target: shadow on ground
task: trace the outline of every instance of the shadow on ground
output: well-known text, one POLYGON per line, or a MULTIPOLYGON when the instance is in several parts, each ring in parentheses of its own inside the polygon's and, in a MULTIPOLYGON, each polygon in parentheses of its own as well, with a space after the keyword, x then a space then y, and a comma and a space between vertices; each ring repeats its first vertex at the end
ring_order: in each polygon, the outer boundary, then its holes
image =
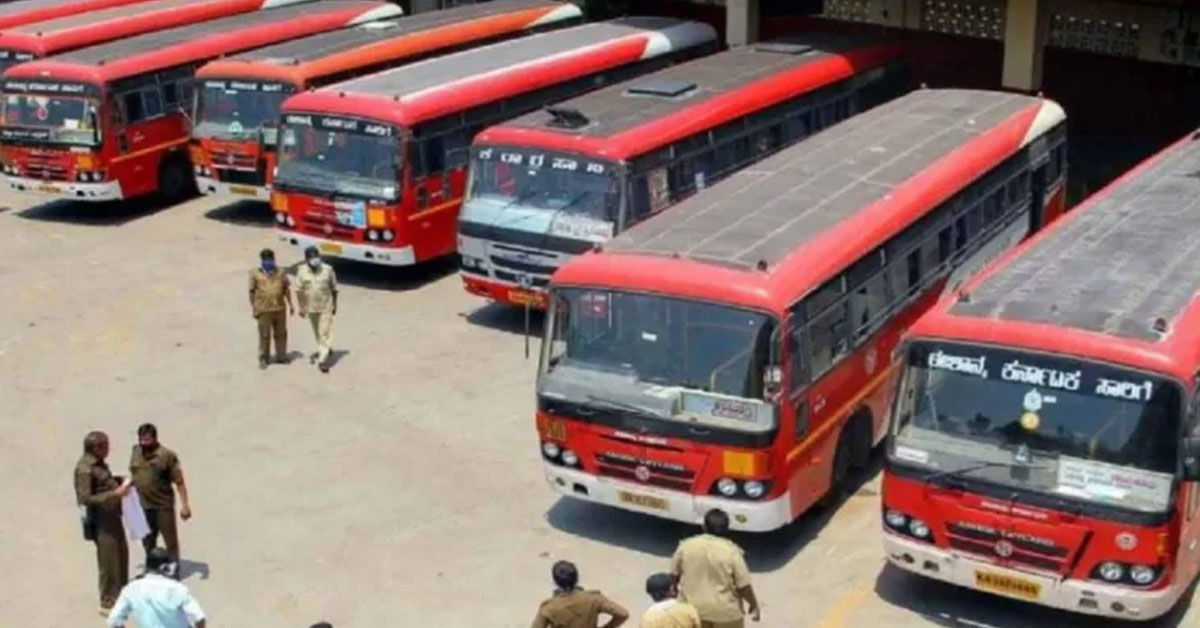
POLYGON ((208 211, 204 214, 206 218, 220 222, 241 226, 264 227, 272 227, 274 223, 274 215, 268 203, 244 200, 234 202, 208 211))
POLYGON ((338 283, 375 290, 402 291, 414 290, 441 279, 457 271, 458 264, 456 255, 405 267, 392 267, 369 264, 347 260, 326 258, 336 271, 338 283))
POLYGON ((1134 624, 1126 621, 1110 620, 1057 610, 955 586, 909 573, 886 563, 877 577, 874 589, 879 598, 892 605, 906 609, 919 615, 931 623, 948 628, 978 627, 983 628, 1027 628, 1031 626, 1097 628, 1127 628, 1134 625, 1150 628, 1184 628, 1184 619, 1196 589, 1195 584, 1172 612, 1156 620, 1134 624))
POLYGON ((173 205, 157 197, 146 197, 129 200, 105 202, 89 202, 66 200, 54 200, 17 212, 18 216, 25 219, 90 226, 107 227, 120 226, 152 215, 173 205))
POLYGON ((528 325, 526 321, 526 309, 499 303, 489 303, 466 314, 460 314, 468 323, 494 330, 520 335, 525 335, 527 330, 534 338, 531 342, 536 346, 542 331, 545 317, 543 311, 531 308, 528 312, 528 325))
MULTIPOLYGON (((571 534, 657 556, 671 557, 679 541, 700 531, 698 525, 687 524, 564 497, 558 500, 547 513, 547 521, 556 529, 571 534)), ((744 549, 748 567, 755 573, 773 572, 784 567, 821 532, 840 507, 840 503, 832 507, 814 507, 786 527, 767 533, 735 533, 731 538, 744 549)), ((853 476, 846 491, 847 495, 862 497, 869 493, 877 499, 876 491, 865 486, 882 470, 882 455, 876 453, 869 467, 853 476)))

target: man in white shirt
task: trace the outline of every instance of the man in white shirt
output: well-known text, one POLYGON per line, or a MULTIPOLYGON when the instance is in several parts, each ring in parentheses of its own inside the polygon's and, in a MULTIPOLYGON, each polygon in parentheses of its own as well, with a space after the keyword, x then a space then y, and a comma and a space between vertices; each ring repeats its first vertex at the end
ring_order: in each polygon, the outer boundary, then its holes
POLYGON ((131 617, 136 628, 206 628, 206 618, 203 610, 184 585, 173 578, 176 566, 172 557, 166 549, 155 547, 147 556, 145 575, 132 581, 123 588, 107 620, 108 628, 124 628, 131 617))

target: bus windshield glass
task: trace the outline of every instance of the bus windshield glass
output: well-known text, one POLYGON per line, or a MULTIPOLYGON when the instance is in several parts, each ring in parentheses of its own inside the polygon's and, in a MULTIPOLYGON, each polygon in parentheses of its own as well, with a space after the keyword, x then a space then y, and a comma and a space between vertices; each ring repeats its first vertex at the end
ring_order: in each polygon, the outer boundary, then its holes
POLYGON ((653 295, 591 289, 562 289, 556 292, 555 305, 546 326, 547 346, 543 352, 542 372, 549 374, 560 368, 617 374, 635 378, 639 383, 661 387, 677 387, 743 398, 758 398, 762 392, 762 373, 768 362, 774 320, 765 314, 727 306, 653 295))
POLYGON ((483 147, 474 150, 470 169, 471 182, 466 201, 473 211, 484 211, 491 206, 497 213, 523 210, 545 215, 547 221, 547 230, 555 235, 602 242, 612 236, 620 202, 620 187, 615 167, 610 162, 549 151, 503 147, 483 147))
POLYGON ((1181 396, 1177 385, 1164 378, 1114 366, 1029 352, 937 342, 914 343, 908 355, 906 375, 896 404, 893 444, 888 454, 894 462, 923 467, 940 476, 953 475, 963 483, 978 480, 1140 512, 1163 512, 1168 508, 1177 464, 1181 396))
POLYGON ((276 129, 282 104, 293 90, 291 86, 278 83, 260 83, 236 81, 218 81, 208 80, 203 83, 197 93, 194 117, 195 123, 192 135, 198 138, 213 138, 231 140, 258 140, 260 131, 265 145, 274 146, 276 139, 276 129))
POLYGON ((393 127, 339 118, 325 118, 289 115, 281 131, 279 165, 274 184, 280 188, 325 195, 343 195, 390 201, 397 201, 402 163, 401 146, 397 131, 393 127), (297 124, 296 118, 317 119, 311 124, 297 124))
POLYGON ((31 140, 80 145, 96 145, 99 141, 99 132, 96 128, 96 101, 87 98, 29 94, 8 93, 4 95, 3 110, 4 138, 12 140, 31 140))

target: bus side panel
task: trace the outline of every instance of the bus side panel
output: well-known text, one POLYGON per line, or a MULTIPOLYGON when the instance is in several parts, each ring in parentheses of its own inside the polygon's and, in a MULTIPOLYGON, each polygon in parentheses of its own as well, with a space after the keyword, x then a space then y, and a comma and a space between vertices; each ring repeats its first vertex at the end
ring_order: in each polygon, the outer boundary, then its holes
POLYGON ((187 134, 184 129, 182 115, 170 114, 127 124, 115 134, 119 152, 112 162, 110 177, 117 177, 121 182, 123 194, 126 198, 157 192, 160 166, 167 154, 181 154, 186 159, 187 134))
POLYGON ((1177 577, 1180 581, 1175 584, 1181 592, 1186 592, 1190 583, 1200 576, 1200 482, 1181 483, 1177 503, 1181 511, 1180 540, 1176 555, 1177 577))
POLYGON ((416 261, 421 262, 453 253, 457 250, 456 232, 458 215, 467 178, 467 166, 461 166, 430 175, 414 183, 413 194, 427 195, 428 200, 423 207, 419 206, 409 215, 406 237, 413 247, 416 261))

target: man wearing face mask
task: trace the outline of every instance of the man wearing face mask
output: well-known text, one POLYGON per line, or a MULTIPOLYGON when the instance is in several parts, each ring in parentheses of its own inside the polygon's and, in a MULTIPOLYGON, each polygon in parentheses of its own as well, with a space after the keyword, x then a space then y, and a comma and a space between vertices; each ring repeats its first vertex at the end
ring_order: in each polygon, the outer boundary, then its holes
POLYGON ((332 267, 323 263, 316 247, 310 246, 305 249, 305 263, 297 272, 297 292, 300 308, 300 315, 308 318, 312 327, 318 350, 310 356, 310 362, 317 363, 321 371, 327 373, 331 366, 332 323, 337 311, 337 282, 336 275, 332 267))
POLYGON ((131 450, 130 470, 150 531, 141 541, 148 556, 156 546, 160 532, 167 550, 174 560, 178 561, 180 556, 178 535, 175 517, 175 492, 179 494, 181 505, 179 515, 185 522, 192 516, 187 489, 179 460, 176 454, 159 443, 156 426, 150 423, 144 423, 137 429, 138 443, 131 450))
POLYGON ((276 361, 282 363, 287 362, 287 332, 285 310, 288 315, 294 311, 290 292, 290 284, 286 274, 280 271, 276 265, 274 252, 270 249, 265 249, 260 252, 260 267, 250 270, 249 279, 249 297, 252 313, 258 324, 259 339, 258 352, 260 369, 265 369, 269 363, 270 343, 273 335, 275 343, 276 361))

